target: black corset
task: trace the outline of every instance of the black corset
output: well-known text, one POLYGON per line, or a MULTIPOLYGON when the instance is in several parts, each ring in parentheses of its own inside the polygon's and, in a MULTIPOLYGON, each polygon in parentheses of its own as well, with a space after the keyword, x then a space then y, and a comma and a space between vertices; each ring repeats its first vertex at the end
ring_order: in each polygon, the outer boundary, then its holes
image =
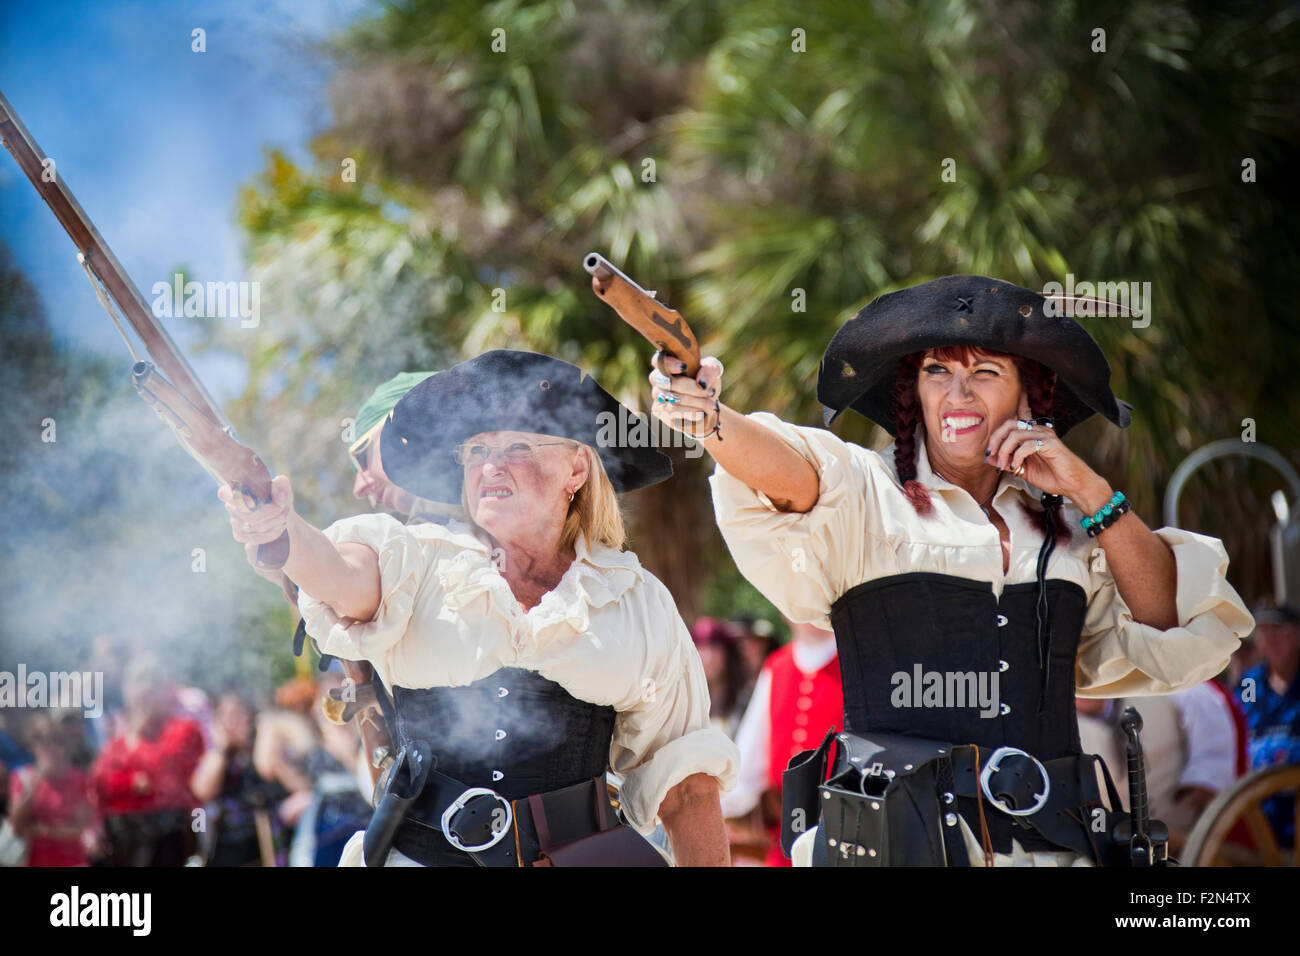
POLYGON ((846 728, 858 734, 892 732, 962 744, 1018 747, 1044 760, 1081 752, 1074 701, 1076 652, 1086 610, 1086 594, 1076 583, 1060 580, 1047 580, 1050 632, 1047 670, 1040 666, 1035 611, 1038 585, 1034 582, 1005 586, 1000 599, 993 595, 991 584, 946 574, 908 573, 879 579, 855 587, 836 600, 831 613, 843 678, 846 728), (919 664, 922 688, 935 685, 924 677, 936 672, 944 679, 941 706, 925 706, 922 690, 915 687, 919 664), (983 678, 987 698, 991 695, 993 674, 998 675, 996 708, 983 708, 970 690, 983 678), (982 717, 980 711, 994 709, 996 716, 982 717))
POLYGON ((395 686, 393 692, 399 746, 421 738, 431 743, 439 771, 470 786, 489 787, 511 800, 566 787, 605 774, 616 716, 614 707, 597 705, 574 698, 559 684, 527 669, 503 668, 467 686, 412 689, 395 686))

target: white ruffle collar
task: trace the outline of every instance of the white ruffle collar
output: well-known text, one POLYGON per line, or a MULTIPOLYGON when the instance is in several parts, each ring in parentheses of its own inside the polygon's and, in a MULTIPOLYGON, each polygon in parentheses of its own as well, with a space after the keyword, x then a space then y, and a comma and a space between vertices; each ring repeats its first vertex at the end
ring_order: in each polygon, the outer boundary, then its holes
POLYGON ((454 554, 436 561, 434 569, 443 593, 443 607, 459 612, 485 596, 500 615, 506 619, 526 617, 535 635, 565 622, 580 634, 588 629, 590 611, 618 601, 626 591, 645 578, 645 572, 635 554, 598 544, 592 548, 581 533, 575 543, 575 559, 554 589, 544 594, 539 604, 525 614, 493 558, 492 550, 463 524, 454 521, 445 526, 446 539, 459 547, 454 554))

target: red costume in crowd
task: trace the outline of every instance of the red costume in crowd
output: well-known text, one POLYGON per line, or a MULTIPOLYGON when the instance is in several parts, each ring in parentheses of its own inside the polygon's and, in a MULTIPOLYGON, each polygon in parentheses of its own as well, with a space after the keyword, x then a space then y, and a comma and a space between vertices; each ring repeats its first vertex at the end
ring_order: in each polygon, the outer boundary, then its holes
POLYGON ((127 733, 117 736, 103 749, 91 772, 101 814, 108 816, 169 809, 186 809, 196 805, 190 786, 190 779, 206 746, 198 724, 190 719, 174 718, 167 722, 156 738, 152 739, 127 733))

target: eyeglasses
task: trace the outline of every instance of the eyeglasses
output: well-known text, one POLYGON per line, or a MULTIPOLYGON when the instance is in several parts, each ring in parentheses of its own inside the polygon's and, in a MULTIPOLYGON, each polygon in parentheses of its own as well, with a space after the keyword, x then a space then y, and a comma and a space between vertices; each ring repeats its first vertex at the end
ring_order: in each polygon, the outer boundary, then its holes
POLYGON ((371 438, 367 437, 362 439, 354 449, 350 449, 349 453, 354 465, 358 471, 364 471, 368 462, 368 458, 371 442, 371 438))
POLYGON ((572 445, 572 442, 564 441, 540 442, 534 444, 523 441, 515 441, 503 447, 493 447, 479 442, 459 444, 452 452, 453 460, 463 467, 480 467, 500 451, 507 463, 518 463, 528 460, 534 456, 536 448, 551 445, 572 445))
POLYGON ((350 446, 348 453, 358 471, 364 471, 368 465, 369 454, 373 449, 373 444, 383 426, 382 421, 350 446))

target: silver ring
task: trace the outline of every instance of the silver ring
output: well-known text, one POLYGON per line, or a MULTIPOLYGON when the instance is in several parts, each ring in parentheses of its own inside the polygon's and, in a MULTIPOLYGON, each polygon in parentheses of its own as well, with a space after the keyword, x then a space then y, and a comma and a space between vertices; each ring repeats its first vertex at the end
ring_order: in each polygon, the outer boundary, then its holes
POLYGON ((1034 427, 1034 423, 1031 421, 1021 420, 1017 420, 1016 426, 1017 430, 1030 430, 1034 427))
POLYGON ((461 851, 473 853, 481 852, 494 846, 502 840, 510 830, 512 822, 512 810, 510 802, 491 789, 480 787, 472 787, 467 789, 448 806, 441 816, 441 823, 443 835, 452 846, 461 851), (453 817, 459 810, 463 809, 472 797, 480 795, 490 796, 496 799, 505 812, 504 821, 499 829, 493 829, 493 836, 484 844, 473 846, 464 845, 452 827, 453 817))
POLYGON ((249 522, 245 521, 243 524, 243 531, 246 533, 251 533, 252 529, 249 522))
POLYGON ((1042 439, 1035 439, 1035 449, 1040 450, 1045 445, 1045 441, 1042 439))
POLYGON ((1027 816, 1036 813, 1046 804, 1050 791, 1050 779, 1044 766, 1038 759, 1018 748, 1005 746, 997 749, 982 768, 980 778, 980 788, 984 795, 999 809, 1012 816, 1027 816), (1000 762, 1004 757, 1014 755, 1022 756, 1030 760, 1038 770, 1043 781, 1043 792, 1034 795, 1035 802, 1033 806, 1023 809, 1013 809, 993 795, 990 790, 990 781, 993 773, 997 772, 1000 762))
POLYGON ((653 383, 658 386, 667 388, 671 386, 671 380, 666 376, 661 373, 656 371, 653 379, 653 383))

